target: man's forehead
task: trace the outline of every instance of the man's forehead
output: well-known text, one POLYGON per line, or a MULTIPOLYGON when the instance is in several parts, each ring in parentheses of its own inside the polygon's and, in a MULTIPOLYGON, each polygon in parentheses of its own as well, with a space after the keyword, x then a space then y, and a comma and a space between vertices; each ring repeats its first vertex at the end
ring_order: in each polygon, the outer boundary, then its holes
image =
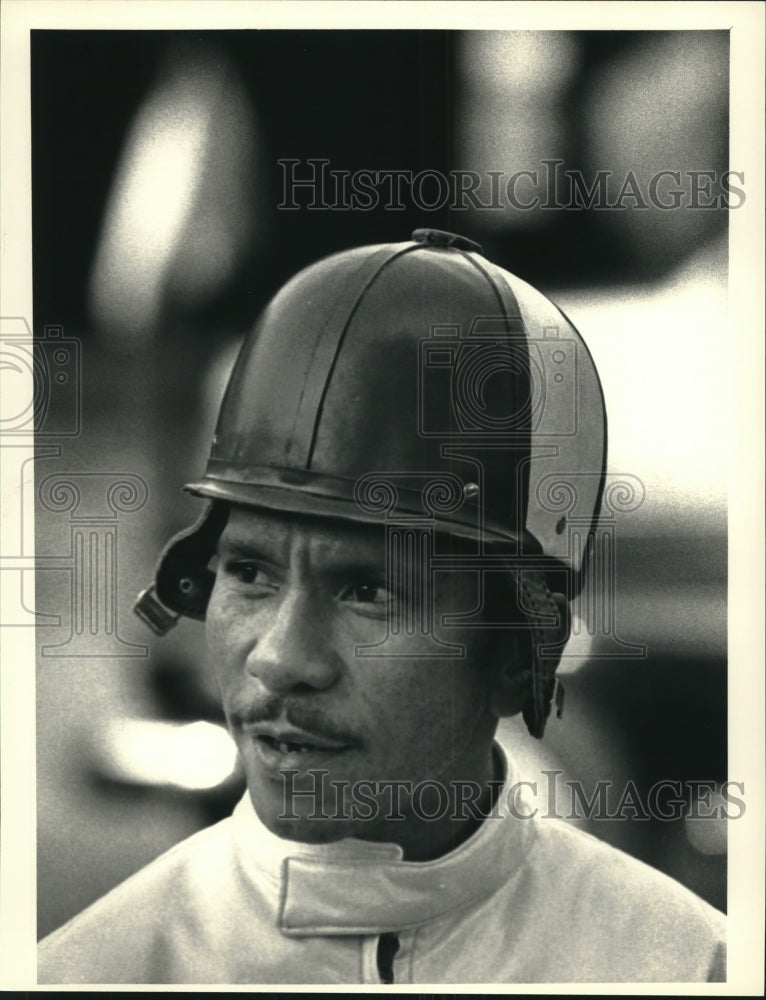
POLYGON ((307 551, 317 558, 354 562, 362 560, 380 563, 385 555, 384 527, 343 521, 338 519, 275 512, 232 504, 226 526, 221 537, 221 545, 246 551, 251 549, 287 559, 291 550, 307 551))

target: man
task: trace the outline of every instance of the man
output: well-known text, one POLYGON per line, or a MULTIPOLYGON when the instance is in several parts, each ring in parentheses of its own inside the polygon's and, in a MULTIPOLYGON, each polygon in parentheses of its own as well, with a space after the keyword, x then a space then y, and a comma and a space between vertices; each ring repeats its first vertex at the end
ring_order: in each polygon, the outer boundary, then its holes
POLYGON ((541 737, 556 692, 555 671, 568 630, 567 602, 580 590, 603 487, 606 436, 602 397, 595 368, 577 332, 546 298, 485 259, 477 245, 451 234, 419 229, 408 243, 356 249, 319 262, 294 278, 272 301, 239 356, 224 400, 205 477, 189 488, 211 502, 198 524, 171 542, 136 610, 159 634, 182 615, 205 620, 207 641, 230 729, 243 761, 248 790, 232 817, 176 847, 41 943, 39 973, 41 983, 501 983, 701 981, 724 978, 723 916, 676 883, 566 824, 539 816, 494 737, 498 719, 521 712, 532 735, 541 737))

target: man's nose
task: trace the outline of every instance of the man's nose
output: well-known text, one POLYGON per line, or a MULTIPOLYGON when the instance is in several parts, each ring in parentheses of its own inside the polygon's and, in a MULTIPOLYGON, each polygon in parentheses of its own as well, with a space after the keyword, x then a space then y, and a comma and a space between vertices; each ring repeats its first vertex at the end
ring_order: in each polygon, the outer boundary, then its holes
POLYGON ((297 589, 286 589, 285 593, 257 638, 246 660, 246 669, 252 676, 256 677, 271 691, 278 694, 298 691, 323 690, 335 683, 342 669, 342 663, 338 652, 332 648, 324 619, 326 611, 308 594, 297 589))

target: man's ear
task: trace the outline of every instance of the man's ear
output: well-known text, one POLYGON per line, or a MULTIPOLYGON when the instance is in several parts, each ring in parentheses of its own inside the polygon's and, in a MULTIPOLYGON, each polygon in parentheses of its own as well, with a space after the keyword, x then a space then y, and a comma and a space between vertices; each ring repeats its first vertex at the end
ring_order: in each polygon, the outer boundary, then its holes
MULTIPOLYGON (((539 654, 530 631, 519 629, 512 633, 496 652, 497 659, 490 696, 490 709, 499 718, 510 717, 517 714, 525 708, 533 697, 533 657, 539 654)), ((565 596, 559 593, 550 593, 557 610, 557 622, 540 630, 544 637, 542 645, 546 650, 545 661, 546 672, 552 675, 558 665, 565 645, 568 640, 571 626, 571 608, 565 596)))

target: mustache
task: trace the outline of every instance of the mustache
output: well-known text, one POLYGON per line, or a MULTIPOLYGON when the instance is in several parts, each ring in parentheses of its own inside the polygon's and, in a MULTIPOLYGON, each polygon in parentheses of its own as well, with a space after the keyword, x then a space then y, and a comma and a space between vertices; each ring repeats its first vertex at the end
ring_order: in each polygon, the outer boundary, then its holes
POLYGON ((362 741, 354 732, 339 725, 320 709, 293 698, 285 698, 275 695, 262 702, 233 708, 231 714, 238 722, 251 725, 283 719, 296 729, 339 743, 358 744, 362 741))

